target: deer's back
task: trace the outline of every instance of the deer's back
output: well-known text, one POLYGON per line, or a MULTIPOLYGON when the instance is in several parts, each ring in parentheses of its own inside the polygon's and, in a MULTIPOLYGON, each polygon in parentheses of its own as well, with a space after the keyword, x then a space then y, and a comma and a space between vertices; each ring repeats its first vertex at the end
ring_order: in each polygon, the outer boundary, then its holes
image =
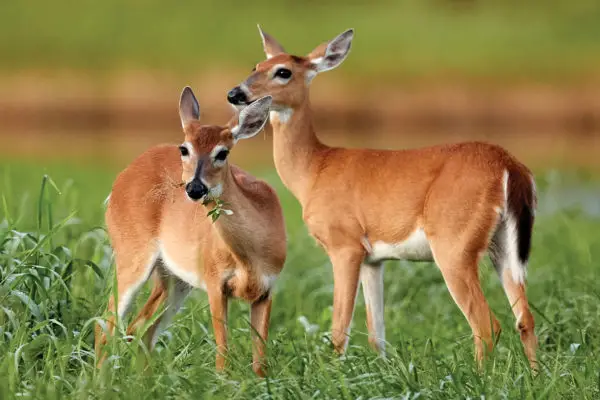
POLYGON ((113 243, 122 240, 134 241, 147 239, 158 235, 165 202, 170 201, 178 194, 185 195, 181 186, 181 163, 177 146, 171 145, 163 145, 151 148, 139 156, 118 175, 113 185, 106 213, 106 223, 113 243))

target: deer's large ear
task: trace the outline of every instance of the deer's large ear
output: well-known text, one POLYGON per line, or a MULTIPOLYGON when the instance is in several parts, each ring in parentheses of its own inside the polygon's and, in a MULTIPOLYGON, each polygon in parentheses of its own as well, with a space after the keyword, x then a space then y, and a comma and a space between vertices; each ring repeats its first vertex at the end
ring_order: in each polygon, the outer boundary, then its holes
POLYGON ((181 94, 179 106, 179 112, 182 126, 185 127, 190 121, 194 121, 199 119, 200 114, 199 105, 197 100, 192 90, 188 85, 183 90, 181 94))
POLYGON ((261 28, 258 24, 258 29, 262 39, 263 44, 263 48, 267 59, 269 59, 278 54, 285 53, 284 49, 273 37, 265 32, 261 28))
POLYGON ((322 44, 313 50, 308 56, 308 57, 316 72, 322 72, 333 69, 341 64, 349 54, 354 33, 354 29, 349 29, 327 43, 322 44))
POLYGON ((263 128, 268 120, 270 108, 272 101, 272 96, 265 96, 255 101, 243 109, 239 114, 238 125, 231 130, 232 135, 235 141, 252 137, 259 133, 263 128))

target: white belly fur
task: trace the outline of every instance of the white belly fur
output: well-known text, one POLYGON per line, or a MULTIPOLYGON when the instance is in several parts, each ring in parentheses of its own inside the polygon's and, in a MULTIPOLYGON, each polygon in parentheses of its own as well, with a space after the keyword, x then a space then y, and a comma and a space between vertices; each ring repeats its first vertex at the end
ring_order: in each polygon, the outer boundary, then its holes
POLYGON ((206 291, 206 287, 205 283, 201 280, 200 274, 195 271, 191 271, 180 266, 166 253, 164 246, 160 245, 160 256, 166 269, 172 274, 189 285, 196 288, 200 288, 206 291))
POLYGON ((376 241, 371 245, 372 249, 366 260, 372 262, 391 259, 407 260, 412 261, 433 261, 433 254, 428 240, 423 229, 419 228, 403 241, 396 243, 388 243, 381 241, 376 241))
MULTIPOLYGON (((160 257, 167 271, 192 287, 199 288, 206 291, 206 285, 199 273, 195 272, 195 270, 186 269, 179 265, 166 253, 164 246, 160 245, 160 257)), ((273 287, 278 276, 275 274, 263 274, 258 278, 263 290, 270 291, 273 287)), ((237 275, 242 272, 239 270, 234 270, 234 274, 237 275)))

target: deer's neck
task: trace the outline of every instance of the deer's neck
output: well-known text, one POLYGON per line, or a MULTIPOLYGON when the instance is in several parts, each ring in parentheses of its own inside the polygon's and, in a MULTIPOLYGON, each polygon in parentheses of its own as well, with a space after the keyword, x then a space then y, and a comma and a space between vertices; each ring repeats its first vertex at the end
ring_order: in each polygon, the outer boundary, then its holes
MULTIPOLYGON (((239 260, 248 261, 252 256, 252 250, 254 247, 252 243, 253 234, 252 233, 253 226, 250 222, 252 209, 252 199, 248 198, 229 167, 223 183, 223 192, 219 199, 223 202, 220 214, 214 223, 214 227, 223 241, 236 256, 239 260)), ((206 207, 209 210, 215 211, 215 208, 220 208, 214 201, 206 207)))
POLYGON ((302 204, 306 193, 309 189, 313 179, 312 175, 315 158, 326 147, 317 137, 313 127, 309 102, 305 101, 301 106, 272 111, 270 119, 273 129, 274 162, 278 173, 285 186, 289 189, 302 204))

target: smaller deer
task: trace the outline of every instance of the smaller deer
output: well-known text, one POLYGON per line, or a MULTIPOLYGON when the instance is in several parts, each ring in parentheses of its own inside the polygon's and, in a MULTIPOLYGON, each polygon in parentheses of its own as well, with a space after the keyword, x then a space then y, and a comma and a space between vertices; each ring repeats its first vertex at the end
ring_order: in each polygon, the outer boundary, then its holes
MULTIPOLYGON (((227 346, 227 305, 230 297, 241 298, 251 304, 251 326, 260 337, 253 336, 253 369, 259 376, 264 376, 265 343, 267 339, 271 306, 271 290, 286 260, 286 235, 281 206, 273 188, 226 161, 236 141, 254 137, 266 124, 271 103, 270 95, 259 99, 239 113, 239 120, 233 119, 228 126, 206 126, 199 123, 199 105, 191 89, 187 86, 182 92, 179 108, 185 139, 183 145, 166 145, 153 147, 134 160, 116 179, 107 205, 106 222, 116 259, 117 296, 109 300, 108 311, 113 313, 108 319, 106 328, 111 335, 115 326, 115 311, 120 319, 124 318, 138 290, 152 276, 153 284, 151 295, 127 331, 132 333, 146 322, 164 305, 164 311, 148 329, 143 339, 149 349, 153 348, 161 331, 166 328, 192 288, 201 288, 207 291, 217 349, 216 370, 224 369, 227 346), (223 215, 214 222, 207 215, 210 211, 223 215)), ((96 328, 96 354, 101 365, 106 355, 101 353, 106 340, 106 333, 99 324, 96 328)))

